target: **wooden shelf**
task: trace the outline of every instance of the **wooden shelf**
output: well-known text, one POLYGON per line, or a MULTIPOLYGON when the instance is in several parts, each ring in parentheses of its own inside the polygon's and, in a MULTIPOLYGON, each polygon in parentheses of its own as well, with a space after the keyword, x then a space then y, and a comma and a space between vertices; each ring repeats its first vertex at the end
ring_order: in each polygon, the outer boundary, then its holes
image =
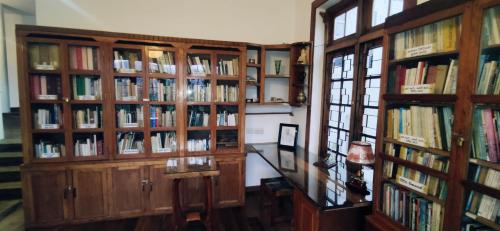
POLYGON ((455 95, 431 94, 384 94, 383 97, 384 100, 394 102, 398 102, 411 104, 413 102, 434 103, 436 102, 449 103, 454 103, 458 97, 455 95))
POLYGON ((132 104, 130 105, 135 104, 133 105, 137 104, 141 104, 142 105, 144 101, 129 101, 117 100, 116 99, 115 104, 123 105, 132 104))
POLYGON ((176 105, 176 102, 174 101, 154 101, 150 100, 148 103, 148 104, 153 105, 172 105, 170 106, 176 105))
POLYGON ((465 215, 466 216, 480 223, 488 226, 498 231, 499 229, 500 231, 500 225, 494 222, 482 217, 476 215, 469 212, 466 212, 465 215))
POLYGON ((31 69, 27 71, 29 72, 27 73, 32 74, 39 74, 56 75, 60 75, 61 73, 61 71, 59 70, 39 70, 31 69))
POLYGON ((398 60, 390 60, 389 63, 390 65, 401 64, 419 61, 422 60, 434 58, 445 58, 449 57, 458 56, 459 53, 458 50, 454 50, 454 51, 443 52, 439 52, 431 54, 413 57, 397 59, 398 60))
POLYGON ((64 133, 64 128, 59 128, 61 129, 32 129, 32 133, 39 133, 37 134, 44 133, 64 133))
POLYGON ((211 79, 211 75, 209 74, 208 74, 204 76, 196 76, 188 75, 186 78, 186 79, 191 80, 209 80, 211 79))
POLYGON ((500 50, 500 44, 493 44, 495 45, 490 45, 486 47, 485 47, 481 50, 484 52, 494 52, 498 53, 500 50))
POLYGON ((260 68, 261 66, 262 65, 258 64, 247 63, 246 65, 247 67, 251 67, 260 68))
POLYGON ((228 106, 239 105, 239 103, 237 102, 217 102, 214 104, 219 105, 224 105, 228 106))
POLYGON ((442 205, 444 205, 444 201, 438 198, 438 197, 427 195, 409 188, 396 182, 395 180, 391 179, 384 178, 383 180, 399 187, 412 192, 426 199, 442 205))
POLYGON ((150 78, 154 78, 171 79, 175 79, 177 78, 176 74, 159 73, 149 73, 146 75, 150 78))
POLYGON ((117 77, 122 77, 135 78, 139 78, 137 77, 141 78, 142 76, 142 72, 132 73, 124 73, 114 72, 113 76, 116 78, 117 77))
POLYGON ((170 131, 176 131, 176 127, 151 127, 150 130, 152 132, 170 131))
POLYGON ((73 104, 101 104, 104 102, 101 100, 71 100, 70 103, 73 104))
POLYGON ((145 127, 132 127, 128 128, 115 128, 116 132, 134 132, 143 133, 145 131, 144 128, 145 127))
POLYGON ((443 180, 447 180, 449 176, 445 173, 435 169, 416 163, 411 161, 405 160, 382 153, 379 153, 382 159, 393 162, 400 165, 414 169, 441 179, 443 180))
POLYGON ((407 143, 401 142, 395 139, 385 137, 383 140, 383 141, 387 143, 391 143, 401 145, 408 147, 425 152, 442 156, 450 158, 448 157, 450 157, 450 153, 451 152, 433 148, 427 148, 411 144, 407 143))
POLYGON ((500 164, 487 161, 473 158, 470 158, 469 161, 471 163, 485 167, 494 169, 498 171, 500 171, 500 164))
POLYGON ((500 190, 481 184, 467 180, 465 180, 461 182, 463 184, 465 188, 493 197, 497 199, 500 199, 500 190))
POLYGON ((472 94, 471 99, 473 103, 482 104, 500 104, 500 95, 473 95, 472 94))
POLYGON ((216 129, 219 130, 237 130, 238 128, 238 126, 217 126, 216 129))
POLYGON ((187 105, 190 106, 198 106, 196 105, 201 106, 208 106, 212 104, 211 102, 187 102, 187 105))
POLYGON ((256 86, 257 87, 261 85, 257 82, 251 81, 246 81, 246 86, 256 86))
POLYGON ((69 74, 72 75, 99 75, 99 76, 101 75, 101 71, 97 70, 69 70, 69 74))
POLYGON ((60 104, 64 102, 63 100, 42 100, 34 99, 36 100, 31 100, 30 103, 35 104, 60 104))
POLYGON ((74 130, 73 128, 73 133, 100 133, 104 132, 104 129, 102 128, 91 128, 87 129, 75 128, 74 130))
POLYGON ((266 74, 265 78, 274 79, 289 79, 290 77, 289 75, 285 76, 286 75, 278 75, 266 74))
POLYGON ((239 76, 235 76, 221 75, 216 75, 216 80, 224 80, 239 81, 239 76))
POLYGON ((190 131, 208 131, 210 130, 210 126, 202 127, 189 127, 188 125, 187 130, 190 131))
POLYGON ((102 160, 107 159, 107 156, 109 155, 99 155, 95 156, 75 156, 72 158, 76 161, 87 161, 98 160, 102 160))

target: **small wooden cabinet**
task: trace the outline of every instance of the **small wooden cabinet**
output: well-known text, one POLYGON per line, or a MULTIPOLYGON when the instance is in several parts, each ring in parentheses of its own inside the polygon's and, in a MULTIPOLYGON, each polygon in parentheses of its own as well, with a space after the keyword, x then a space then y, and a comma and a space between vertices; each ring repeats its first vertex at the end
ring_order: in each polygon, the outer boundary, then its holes
POLYGON ((146 189, 143 166, 140 165, 136 166, 113 167, 111 173, 111 194, 113 215, 122 216, 131 216, 143 213, 144 209, 144 195, 143 193, 146 189))
POLYGON ((153 213, 163 213, 170 212, 173 210, 171 200, 172 196, 172 185, 173 181, 165 176, 164 172, 166 167, 163 165, 153 165, 149 167, 149 195, 148 202, 149 208, 147 209, 153 213))
POLYGON ((215 207, 223 207, 243 205, 244 203, 244 171, 244 162, 241 160, 235 159, 237 160, 219 161, 218 163, 218 167, 220 171, 220 176, 216 177, 215 182, 215 207))
POLYGON ((74 219, 88 219, 108 216, 109 212, 108 203, 108 168, 85 168, 83 169, 76 169, 71 171, 72 179, 72 193, 74 212, 74 219))

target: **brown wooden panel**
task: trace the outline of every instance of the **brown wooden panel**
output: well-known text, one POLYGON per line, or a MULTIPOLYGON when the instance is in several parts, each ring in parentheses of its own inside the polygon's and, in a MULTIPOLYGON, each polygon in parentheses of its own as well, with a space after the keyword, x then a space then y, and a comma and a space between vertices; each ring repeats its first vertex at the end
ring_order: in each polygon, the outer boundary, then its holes
POLYGON ((117 167, 112 169, 111 196, 113 213, 117 215, 129 216, 130 215, 141 214, 144 209, 144 195, 143 190, 145 190, 146 184, 143 188, 143 184, 141 182, 144 178, 144 171, 142 166, 134 166, 130 167, 117 167))
POLYGON ((149 191, 149 210, 153 212, 172 212, 172 184, 173 180, 166 177, 164 173, 165 169, 165 165, 154 165, 149 167, 149 180, 150 180, 148 189, 149 191))
POLYGON ((66 171, 60 170, 62 171, 35 171, 28 173, 30 175, 32 195, 32 207, 34 214, 34 220, 38 223, 53 223, 60 222, 68 218, 64 211, 67 205, 67 201, 64 197, 67 182, 66 177, 66 171))
POLYGON ((180 184, 180 195, 182 203, 182 208, 198 208, 203 207, 206 195, 205 190, 203 183, 203 179, 200 177, 198 178, 193 178, 183 179, 180 184))
POLYGON ((73 170, 72 175, 74 191, 73 198, 74 196, 74 210, 75 218, 79 219, 101 217, 107 216, 109 212, 108 205, 108 199, 107 186, 108 184, 107 179, 108 169, 104 168, 99 168, 95 169, 83 169, 73 170))
POLYGON ((295 189, 294 192, 294 225, 296 231, 314 231, 318 230, 319 216, 319 210, 313 205, 303 196, 301 191, 295 189))
POLYGON ((233 161, 224 161, 218 162, 218 166, 220 171, 220 175, 216 181, 215 188, 215 195, 216 205, 219 207, 232 206, 237 205, 241 205, 245 202, 243 200, 244 194, 244 181, 242 176, 244 176, 243 171, 243 162, 239 160, 233 161))

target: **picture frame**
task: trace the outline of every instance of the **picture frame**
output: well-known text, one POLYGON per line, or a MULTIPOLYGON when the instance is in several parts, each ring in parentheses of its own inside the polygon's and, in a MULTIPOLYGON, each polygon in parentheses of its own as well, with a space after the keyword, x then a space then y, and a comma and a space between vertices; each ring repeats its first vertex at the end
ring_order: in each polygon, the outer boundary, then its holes
POLYGON ((296 149, 298 132, 299 126, 298 124, 294 124, 280 123, 279 127, 278 142, 278 147, 284 149, 296 149))
POLYGON ((279 154, 278 157, 279 167, 282 171, 297 172, 297 164, 295 151, 290 150, 286 149, 280 149, 278 150, 279 154))

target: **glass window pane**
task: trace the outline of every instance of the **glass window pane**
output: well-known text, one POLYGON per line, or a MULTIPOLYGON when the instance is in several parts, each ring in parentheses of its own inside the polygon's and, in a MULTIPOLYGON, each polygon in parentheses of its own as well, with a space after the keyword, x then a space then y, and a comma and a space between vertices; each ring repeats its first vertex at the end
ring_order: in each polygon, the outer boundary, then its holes
POLYGON ((334 18, 334 26, 333 39, 335 40, 341 38, 345 36, 345 26, 346 14, 344 13, 334 18))
POLYGON ((366 63, 367 73, 367 77, 372 76, 379 76, 381 75, 382 53, 382 47, 376 47, 378 48, 371 49, 369 50, 366 63))
POLYGON ((342 57, 337 57, 333 59, 332 66, 332 80, 339 79, 342 77, 342 57))
POLYGON ((372 16, 372 26, 375 26, 380 24, 384 22, 386 17, 387 17, 388 13, 389 4, 389 0, 375 0, 373 1, 372 16))
POLYGON ((391 2, 389 12, 389 16, 393 15, 402 11, 403 9, 403 4, 404 0, 391 0, 391 2))
POLYGON ((354 8, 346 12, 346 19, 345 36, 353 34, 356 32, 357 22, 357 7, 354 7, 354 8))

